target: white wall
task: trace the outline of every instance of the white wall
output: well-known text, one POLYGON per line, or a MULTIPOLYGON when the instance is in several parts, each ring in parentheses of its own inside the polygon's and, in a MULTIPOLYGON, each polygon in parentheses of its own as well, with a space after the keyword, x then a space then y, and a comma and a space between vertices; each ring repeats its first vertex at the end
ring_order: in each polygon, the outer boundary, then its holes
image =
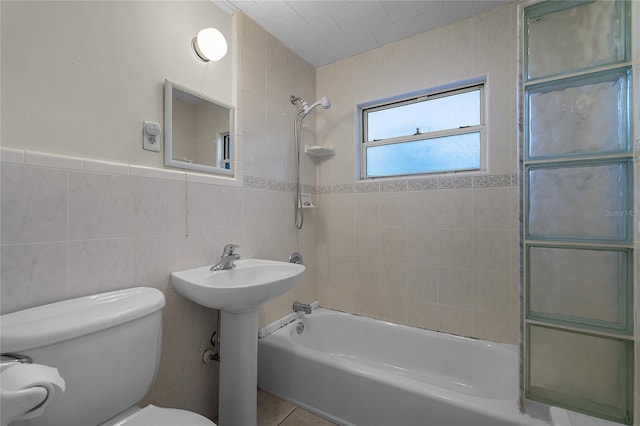
POLYGON ((232 104, 232 69, 233 53, 218 62, 203 63, 191 51, 191 40, 200 29, 211 26, 218 28, 231 41, 231 17, 210 2, 198 1, 126 2, 122 1, 80 1, 58 2, 3 1, 2 26, 4 68, 2 72, 2 146, 151 166, 162 166, 163 155, 141 150, 141 132, 143 119, 163 123, 162 84, 166 78, 228 104, 232 104))

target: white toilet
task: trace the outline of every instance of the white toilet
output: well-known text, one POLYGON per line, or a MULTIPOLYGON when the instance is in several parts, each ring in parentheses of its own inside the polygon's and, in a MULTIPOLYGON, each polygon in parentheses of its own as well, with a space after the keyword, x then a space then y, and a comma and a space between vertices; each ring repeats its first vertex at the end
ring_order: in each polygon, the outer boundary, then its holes
POLYGON ((213 422, 202 416, 188 411, 150 406, 140 408, 135 405, 142 399, 154 381, 159 367, 162 338, 162 309, 165 304, 164 295, 157 289, 141 287, 116 291, 59 302, 0 316, 0 347, 2 352, 30 356, 35 363, 56 367, 66 383, 66 391, 54 393, 52 400, 40 417, 31 420, 13 422, 12 426, 179 426, 216 426, 213 422))

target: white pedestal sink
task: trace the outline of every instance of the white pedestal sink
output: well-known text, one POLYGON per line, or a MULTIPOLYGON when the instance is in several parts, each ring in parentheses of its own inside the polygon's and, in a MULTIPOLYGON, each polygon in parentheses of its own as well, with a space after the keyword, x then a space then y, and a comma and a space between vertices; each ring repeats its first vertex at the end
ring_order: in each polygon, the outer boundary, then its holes
POLYGON ((171 273, 171 281, 178 294, 200 305, 221 310, 219 416, 218 420, 219 426, 252 426, 257 424, 257 349, 258 309, 261 304, 282 294, 294 287, 299 281, 305 269, 304 265, 283 262, 253 259, 235 261, 236 267, 228 270, 210 271, 209 266, 171 273))

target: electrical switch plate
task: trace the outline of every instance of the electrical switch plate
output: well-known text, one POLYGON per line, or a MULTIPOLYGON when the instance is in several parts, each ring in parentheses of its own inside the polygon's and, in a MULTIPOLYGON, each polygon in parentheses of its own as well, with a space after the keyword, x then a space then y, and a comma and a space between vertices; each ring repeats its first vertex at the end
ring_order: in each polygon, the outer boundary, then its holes
POLYGON ((143 130, 143 149, 150 151, 159 152, 160 150, 160 138, 161 128, 158 123, 148 121, 144 121, 143 130))

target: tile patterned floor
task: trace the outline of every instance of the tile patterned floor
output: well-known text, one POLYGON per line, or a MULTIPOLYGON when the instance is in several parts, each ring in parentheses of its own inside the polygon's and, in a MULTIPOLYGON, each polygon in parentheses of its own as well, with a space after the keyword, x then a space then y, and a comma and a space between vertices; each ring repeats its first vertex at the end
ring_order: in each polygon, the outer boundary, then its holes
POLYGON ((258 390, 258 426, 335 426, 335 424, 328 421, 305 410, 261 390, 258 390))

